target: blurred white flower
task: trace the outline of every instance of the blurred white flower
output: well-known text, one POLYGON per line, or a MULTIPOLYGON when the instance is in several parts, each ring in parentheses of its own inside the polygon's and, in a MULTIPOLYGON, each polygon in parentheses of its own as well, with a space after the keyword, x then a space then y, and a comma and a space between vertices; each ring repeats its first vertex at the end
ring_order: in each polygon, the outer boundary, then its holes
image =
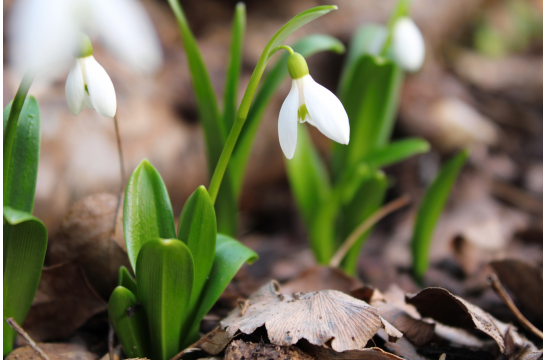
POLYGON ((347 114, 340 100, 330 91, 321 85, 315 82, 308 72, 308 68, 304 59, 300 54, 294 53, 288 59, 288 69, 293 80, 291 89, 280 110, 278 128, 280 144, 285 156, 289 159, 293 158, 297 141, 297 122, 307 122, 316 127, 327 137, 341 144, 349 144, 350 128, 347 114))
POLYGON ((116 96, 113 84, 110 78, 102 66, 91 55, 85 57, 75 58, 71 68, 66 82, 65 89, 66 96, 69 108, 74 115, 78 115, 83 110, 84 106, 95 110, 103 116, 113 118, 116 112, 116 96))
POLYGON ((395 23, 392 36, 392 49, 395 60, 403 69, 410 72, 414 72, 420 69, 424 61, 425 55, 425 43, 421 32, 412 19, 408 17, 402 17, 395 23))
POLYGON ((19 0, 14 3, 9 25, 10 62, 21 73, 33 66, 49 80, 56 79, 65 72, 71 60, 71 52, 76 45, 79 33, 84 32, 92 38, 98 38, 107 49, 121 61, 138 71, 152 72, 159 68, 162 63, 162 50, 152 23, 141 3, 136 0, 19 0))

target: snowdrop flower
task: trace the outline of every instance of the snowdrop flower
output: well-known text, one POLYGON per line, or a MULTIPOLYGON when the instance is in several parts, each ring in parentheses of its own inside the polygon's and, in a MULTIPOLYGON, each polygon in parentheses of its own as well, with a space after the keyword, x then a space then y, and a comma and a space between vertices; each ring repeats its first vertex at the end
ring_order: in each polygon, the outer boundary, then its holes
POLYGON ((297 140, 297 128, 298 122, 306 122, 318 128, 324 135, 337 142, 345 145, 349 143, 350 127, 347 114, 340 100, 330 91, 316 82, 309 74, 307 63, 302 55, 293 52, 290 47, 291 54, 287 63, 289 73, 292 79, 292 87, 280 110, 278 128, 280 144, 286 158, 291 159, 295 151, 297 140))
POLYGON ((161 66, 163 57, 161 47, 152 23, 140 1, 136 0, 16 0, 14 4, 9 23, 10 61, 17 71, 22 73, 30 67, 36 68, 44 79, 49 81, 59 78, 69 67, 71 50, 76 47, 79 33, 84 32, 92 38, 97 38, 114 56, 137 71, 151 73, 161 66))
POLYGON ((103 116, 113 118, 116 112, 116 96, 113 84, 110 78, 102 66, 96 61, 92 55, 93 51, 90 39, 85 35, 81 34, 80 45, 77 50, 76 54, 65 85, 65 91, 68 104, 70 110, 74 115, 78 115, 82 111, 85 105, 89 108, 94 109, 103 116))
POLYGON ((395 60, 403 69, 410 72, 414 72, 420 69, 424 61, 425 53, 425 44, 422 34, 412 19, 408 17, 401 17, 394 25, 392 37, 392 49, 395 60))

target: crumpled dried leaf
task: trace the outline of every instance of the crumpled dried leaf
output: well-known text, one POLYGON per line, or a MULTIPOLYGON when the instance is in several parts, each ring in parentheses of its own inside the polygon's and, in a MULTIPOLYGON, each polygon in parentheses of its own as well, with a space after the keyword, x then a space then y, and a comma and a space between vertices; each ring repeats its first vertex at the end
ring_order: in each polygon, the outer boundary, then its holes
POLYGON ((506 348, 504 339, 505 327, 507 324, 502 323, 489 314, 476 306, 471 304, 463 299, 452 294, 445 289, 439 288, 427 288, 413 296, 406 296, 406 302, 415 306, 416 308, 423 317, 429 317, 446 325, 466 329, 479 329, 491 337, 496 342, 502 353, 506 353, 506 348))
POLYGON ((398 330, 402 332, 405 337, 417 346, 422 346, 431 340, 434 335, 435 324, 421 320, 420 316, 414 307, 405 303, 404 298, 405 294, 398 286, 392 286, 383 295, 379 290, 369 287, 363 287, 352 292, 351 295, 366 302, 379 309, 379 313, 398 330))
POLYGON ((497 274, 499 279, 504 286, 510 290, 510 292, 521 305, 537 316, 542 317, 543 313, 543 279, 542 270, 524 261, 515 259, 495 260, 489 263, 497 274))
POLYGON ((31 308, 22 326, 35 341, 53 340, 65 338, 71 335, 92 316, 107 309, 107 305, 90 286, 81 268, 76 263, 66 263, 43 269, 39 286, 31 308))
MULTIPOLYGON (((297 344, 306 352, 314 356, 318 360, 402 360, 402 358, 387 352, 377 347, 366 348, 361 350, 354 350, 339 352, 323 347, 310 344, 308 342, 297 344)), ((405 338, 401 338, 399 341, 403 340, 405 338)))
POLYGON ((92 195, 84 198, 74 204, 63 220, 58 231, 50 240, 48 246, 47 259, 50 264, 57 264, 63 262, 76 261, 84 271, 91 285, 100 295, 104 300, 108 300, 111 293, 117 285, 119 268, 122 264, 130 269, 130 265, 125 248, 121 222, 122 208, 121 204, 117 219, 116 234, 112 236, 113 225, 119 196, 104 193, 92 195))
POLYGON ((400 339, 395 343, 387 342, 388 336, 382 329, 376 335, 385 341, 384 347, 389 351, 405 359, 410 360, 428 360, 419 354, 418 353, 414 345, 411 343, 404 337, 400 339))
MULTIPOLYGON (((51 360, 96 360, 97 356, 94 354, 87 351, 85 347, 81 345, 61 343, 38 343, 37 346, 43 350, 49 358, 51 360)), ((39 358, 32 348, 29 346, 24 346, 16 349, 7 356, 5 360, 35 360, 39 358)))
POLYGON ((283 295, 277 282, 272 281, 253 294, 249 300, 249 305, 243 315, 239 309, 234 310, 228 317, 221 321, 221 327, 233 336, 239 331, 249 335, 259 327, 265 325, 271 343, 282 346, 292 345, 301 339, 306 339, 312 344, 331 348, 338 352, 363 349, 369 340, 383 327, 388 334, 391 342, 396 340, 403 335, 379 315, 378 309, 370 306, 364 302, 334 290, 328 290, 311 293, 296 293, 292 295, 283 295))

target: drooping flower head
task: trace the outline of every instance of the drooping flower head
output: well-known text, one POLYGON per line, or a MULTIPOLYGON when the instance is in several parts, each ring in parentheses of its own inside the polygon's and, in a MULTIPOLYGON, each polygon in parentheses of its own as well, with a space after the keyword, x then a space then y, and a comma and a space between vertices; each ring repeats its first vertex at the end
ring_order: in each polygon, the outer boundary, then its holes
POLYGON ((341 144, 349 144, 350 128, 347 114, 340 100, 330 91, 318 83, 310 76, 307 64, 303 56, 297 53, 293 53, 289 56, 287 64, 292 83, 291 89, 281 108, 279 116, 278 129, 280 144, 286 158, 290 159, 294 156, 297 140, 297 128, 298 122, 306 122, 316 127, 327 137, 341 144))
POLYGON ((393 27, 392 42, 392 50, 395 61, 403 69, 410 72, 416 72, 422 67, 425 56, 425 43, 422 34, 419 29, 411 18, 407 16, 405 16, 398 19, 393 27))
POLYGON ((117 104, 115 90, 112 81, 102 66, 93 57, 93 49, 90 39, 85 35, 81 33, 78 46, 74 52, 74 59, 66 82, 65 89, 66 96, 69 108, 74 115, 78 115, 86 105, 89 108, 94 109, 103 116, 113 118, 116 112, 117 104))

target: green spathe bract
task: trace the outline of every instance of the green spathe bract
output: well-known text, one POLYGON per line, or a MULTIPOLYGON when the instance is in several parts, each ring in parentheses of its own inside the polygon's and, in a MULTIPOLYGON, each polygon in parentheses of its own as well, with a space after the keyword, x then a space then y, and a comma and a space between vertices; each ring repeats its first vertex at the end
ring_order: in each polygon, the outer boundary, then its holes
POLYGON ((136 298, 138 294, 136 282, 135 281, 129 272, 129 271, 125 266, 121 266, 119 270, 118 281, 118 285, 124 287, 129 290, 133 293, 136 298))
POLYGON ((289 74, 292 79, 299 79, 309 74, 308 66, 305 59, 301 54, 297 53, 292 53, 288 58, 287 65, 289 74))
POLYGON ((425 273, 429 265, 428 260, 428 255, 434 229, 438 219, 443 210, 453 185, 457 177, 469 154, 469 150, 463 150, 447 162, 442 168, 426 192, 419 208, 415 222, 412 240, 413 272, 417 280, 421 280, 425 273))
MULTIPOLYGON (((38 287, 47 246, 47 230, 42 222, 28 213, 4 206, 3 211, 4 222, 3 231, 3 319, 13 317, 17 323, 22 324, 29 310, 38 287)), ((3 331, 3 351, 4 357, 11 352, 16 333, 4 320, 3 331)))
POLYGON ((178 353, 179 349, 183 322, 188 314, 188 307, 194 279, 194 267, 193 260, 190 250, 182 241, 175 239, 164 240, 158 239, 146 242, 141 248, 138 257, 136 268, 138 291, 138 295, 148 320, 151 340, 152 358, 160 360, 168 360, 178 353))
POLYGON ((136 266, 136 260, 141 247, 148 241, 159 238, 175 238, 176 236, 172 208, 164 182, 156 170, 147 160, 143 160, 130 177, 126 189, 125 194, 123 214, 124 234, 127 247, 127 253, 135 274, 137 273, 136 266))
POLYGON ((114 329, 117 334, 126 356, 130 358, 144 358, 150 354, 149 347, 149 341, 148 326, 145 313, 142 308, 138 309, 138 301, 134 293, 128 289, 122 286, 118 286, 114 290, 108 302, 108 312, 110 321, 114 329), (128 311, 129 308, 134 308, 137 310, 129 318, 128 311))

